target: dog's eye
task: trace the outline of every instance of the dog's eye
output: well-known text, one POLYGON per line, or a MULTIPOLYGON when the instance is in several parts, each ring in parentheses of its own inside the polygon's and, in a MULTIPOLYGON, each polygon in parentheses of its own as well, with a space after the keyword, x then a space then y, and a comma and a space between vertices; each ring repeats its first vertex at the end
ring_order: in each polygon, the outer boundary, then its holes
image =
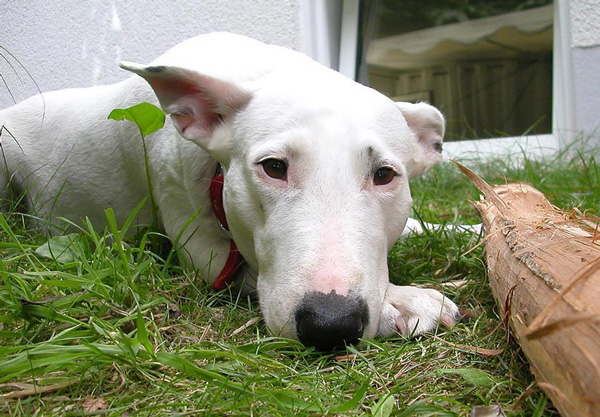
POLYGON ((287 169, 288 167, 286 162, 278 159, 270 158, 261 162, 265 173, 272 178, 281 180, 285 180, 287 176, 287 169))
POLYGON ((381 167, 375 172, 373 180, 374 185, 379 186, 389 184, 394 178, 397 174, 393 168, 389 167, 381 167))

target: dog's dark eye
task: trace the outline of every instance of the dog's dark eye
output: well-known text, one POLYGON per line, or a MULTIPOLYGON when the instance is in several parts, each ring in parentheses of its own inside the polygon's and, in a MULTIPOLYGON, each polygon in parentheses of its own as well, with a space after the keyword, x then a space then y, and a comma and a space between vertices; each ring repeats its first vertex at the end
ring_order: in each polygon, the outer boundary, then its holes
POLYGON ((389 184, 394 178, 397 175, 395 170, 390 167, 381 167, 375 172, 373 180, 374 185, 379 186, 389 184))
POLYGON ((272 158, 270 158, 261 162, 265 173, 272 178, 281 180, 285 180, 287 176, 287 169, 288 167, 286 162, 284 161, 272 158))

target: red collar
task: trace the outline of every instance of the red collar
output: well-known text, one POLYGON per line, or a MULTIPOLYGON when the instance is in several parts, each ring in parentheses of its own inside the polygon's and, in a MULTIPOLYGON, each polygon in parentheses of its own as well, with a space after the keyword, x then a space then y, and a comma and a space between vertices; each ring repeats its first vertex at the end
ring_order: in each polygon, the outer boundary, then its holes
MULTIPOLYGON (((234 282, 239 268, 245 262, 233 239, 230 236, 230 248, 228 257, 226 263, 221 272, 212 285, 215 290, 222 290, 226 288, 234 282)), ((228 232, 229 230, 223 203, 223 191, 224 177, 220 164, 210 184, 210 197, 212 209, 220 224, 222 229, 228 232)))

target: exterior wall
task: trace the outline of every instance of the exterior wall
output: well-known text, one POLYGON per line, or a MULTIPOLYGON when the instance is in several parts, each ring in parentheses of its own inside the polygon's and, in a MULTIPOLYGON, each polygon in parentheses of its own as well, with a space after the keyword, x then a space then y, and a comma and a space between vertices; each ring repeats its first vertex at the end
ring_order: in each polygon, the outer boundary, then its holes
POLYGON ((571 20, 572 46, 577 48, 592 47, 600 45, 600 0, 569 0, 571 20))
POLYGON ((582 131, 586 135, 590 135, 600 139, 600 85, 599 81, 600 69, 600 0, 569 0, 571 31, 571 41, 574 87, 575 119, 575 124, 578 131, 582 131))
POLYGON ((0 2, 0 14, 3 22, 0 26, 0 73, 6 84, 0 83, 0 109, 37 93, 36 83, 41 91, 105 84, 122 80, 130 75, 118 67, 118 61, 126 60, 144 63, 150 61, 180 41, 199 34, 215 31, 228 31, 250 36, 266 42, 303 50, 306 42, 303 38, 302 15, 306 0, 183 0, 175 1, 153 0, 88 0, 84 1, 4 0, 0 2))
MULTIPOLYGON (((263 41, 304 51, 324 64, 337 68, 339 55, 342 0, 179 0, 175 1, 153 0, 66 0, 58 2, 35 0, 1 0, 0 13, 3 23, 0 27, 0 109, 22 100, 38 92, 73 87, 81 87, 117 82, 129 76, 117 66, 120 60, 148 62, 182 40, 195 35, 215 31, 228 31, 247 35, 263 41)), ((600 137, 600 85, 597 78, 600 73, 600 0, 554 0, 568 7, 570 27, 570 69, 567 74, 569 83, 573 84, 572 98, 564 100, 565 106, 575 108, 573 128, 567 129, 580 131, 600 137)))

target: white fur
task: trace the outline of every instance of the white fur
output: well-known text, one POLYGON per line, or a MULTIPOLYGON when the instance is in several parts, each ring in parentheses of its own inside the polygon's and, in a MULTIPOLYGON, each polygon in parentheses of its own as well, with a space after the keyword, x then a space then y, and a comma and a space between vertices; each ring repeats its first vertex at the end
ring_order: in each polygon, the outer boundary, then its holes
MULTIPOLYGON (((152 181, 162 227, 170 238, 177 237, 192 214, 202 209, 181 236, 188 263, 212 283, 225 263, 229 245, 209 207, 208 188, 218 161, 225 171, 224 203, 231 232, 249 266, 245 276, 255 278, 261 307, 267 326, 276 334, 296 339, 294 312, 303 296, 310 291, 360 294, 368 304, 370 319, 362 337, 393 333, 415 334, 434 329, 439 319, 451 326, 458 311, 455 305, 436 291, 394 286, 388 280, 387 253, 404 229, 412 205, 408 179, 440 161, 444 122, 440 112, 427 104, 396 104, 374 90, 358 84, 296 52, 230 34, 210 34, 186 40, 154 61, 151 66, 165 66, 159 71, 150 71, 144 66, 124 62, 123 67, 142 75, 152 86, 160 101, 145 81, 136 76, 114 85, 45 93, 0 112, 1 141, 6 161, 2 180, 25 193, 31 213, 60 226, 59 216, 78 220, 87 215, 100 228, 104 223, 104 209, 112 207, 120 223, 148 193, 141 140, 133 124, 106 120, 110 111, 146 101, 160 104, 173 119, 164 129, 147 137, 152 181), (259 162, 268 158, 284 159, 289 163, 287 182, 268 177, 259 162), (374 186, 372 175, 382 165, 391 166, 400 174, 387 185, 374 186)), ((152 221, 148 203, 136 220, 142 225, 152 221)))

